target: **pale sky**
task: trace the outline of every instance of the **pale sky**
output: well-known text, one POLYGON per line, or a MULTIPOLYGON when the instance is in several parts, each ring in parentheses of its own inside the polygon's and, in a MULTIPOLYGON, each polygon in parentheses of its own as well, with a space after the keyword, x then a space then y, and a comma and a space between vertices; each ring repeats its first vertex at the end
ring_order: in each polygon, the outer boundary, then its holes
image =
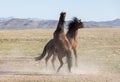
POLYGON ((17 18, 38 18, 52 20, 58 20, 59 16, 59 14, 61 11, 65 11, 67 13, 66 18, 67 21, 75 16, 83 20, 84 21, 101 21, 112 20, 118 18, 120 18, 120 0, 0 0, 0 18, 14 17, 17 18))

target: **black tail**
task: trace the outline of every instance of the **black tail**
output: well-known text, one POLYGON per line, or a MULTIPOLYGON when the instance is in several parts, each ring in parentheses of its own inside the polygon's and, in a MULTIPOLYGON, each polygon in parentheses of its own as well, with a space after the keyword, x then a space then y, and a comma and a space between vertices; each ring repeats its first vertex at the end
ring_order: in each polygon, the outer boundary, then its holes
POLYGON ((41 55, 35 58, 36 61, 43 59, 45 57, 47 50, 47 44, 44 48, 44 49, 41 55))

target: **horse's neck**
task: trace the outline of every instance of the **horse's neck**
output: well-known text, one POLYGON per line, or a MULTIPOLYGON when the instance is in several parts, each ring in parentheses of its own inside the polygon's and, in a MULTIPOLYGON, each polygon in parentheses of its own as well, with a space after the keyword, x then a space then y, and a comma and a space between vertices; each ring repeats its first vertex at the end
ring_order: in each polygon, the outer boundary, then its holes
POLYGON ((58 23, 56 31, 60 32, 58 31, 63 32, 64 32, 64 20, 61 18, 60 18, 58 23))
POLYGON ((71 39, 77 40, 77 38, 78 30, 69 30, 67 33, 67 37, 71 39))

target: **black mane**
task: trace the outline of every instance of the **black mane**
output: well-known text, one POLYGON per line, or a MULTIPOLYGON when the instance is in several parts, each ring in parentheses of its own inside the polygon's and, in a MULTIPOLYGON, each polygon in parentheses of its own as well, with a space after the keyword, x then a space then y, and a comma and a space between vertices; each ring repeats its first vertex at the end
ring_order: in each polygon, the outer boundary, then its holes
POLYGON ((76 23, 79 19, 76 17, 74 17, 72 21, 69 22, 68 26, 68 30, 70 30, 74 28, 75 21, 76 23))

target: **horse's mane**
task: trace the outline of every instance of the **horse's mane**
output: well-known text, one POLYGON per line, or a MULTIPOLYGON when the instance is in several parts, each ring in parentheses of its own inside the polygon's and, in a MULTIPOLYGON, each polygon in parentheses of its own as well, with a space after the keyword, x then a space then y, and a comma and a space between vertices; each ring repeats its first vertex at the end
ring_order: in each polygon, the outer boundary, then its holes
POLYGON ((68 30, 75 28, 74 27, 75 21, 76 23, 79 19, 76 17, 75 17, 69 22, 68 26, 68 30))

